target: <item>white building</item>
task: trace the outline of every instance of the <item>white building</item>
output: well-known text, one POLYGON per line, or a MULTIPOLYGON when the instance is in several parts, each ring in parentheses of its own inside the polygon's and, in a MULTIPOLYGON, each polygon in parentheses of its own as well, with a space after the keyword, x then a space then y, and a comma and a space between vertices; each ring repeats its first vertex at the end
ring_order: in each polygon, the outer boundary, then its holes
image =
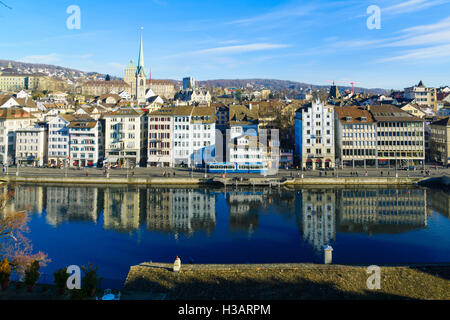
POLYGON ((37 119, 28 112, 21 108, 12 107, 7 109, 0 109, 0 158, 2 163, 6 164, 7 162, 10 164, 14 162, 15 156, 16 136, 16 132, 18 129, 27 128, 31 126, 37 119))
POLYGON ((97 166, 99 162, 103 160, 104 151, 103 146, 102 123, 86 115, 79 115, 72 119, 69 125, 70 147, 70 166, 81 167, 97 166))
POLYGON ((70 149, 69 148, 70 141, 69 134, 69 124, 73 119, 73 115, 60 114, 55 117, 51 118, 48 123, 48 161, 50 166, 68 166, 69 164, 70 149))
POLYGON ((334 113, 333 106, 325 104, 318 100, 307 104, 298 110, 296 118, 300 118, 296 122, 296 143, 300 144, 299 148, 302 153, 301 160, 302 168, 307 169, 321 169, 334 168, 335 164, 335 144, 334 121, 334 113))
POLYGON ((16 160, 16 163, 37 166, 42 167, 47 164, 48 150, 48 129, 46 124, 41 124, 32 127, 17 129, 16 132, 16 152, 15 156, 16 160))
POLYGON ((184 90, 179 92, 175 94, 174 100, 177 100, 185 102, 188 104, 210 104, 212 98, 210 92, 206 90, 198 89, 194 89, 196 90, 184 90))
POLYGON ((213 162, 212 152, 215 146, 215 108, 209 107, 179 106, 181 107, 175 107, 173 117, 173 165, 182 164, 190 166, 201 166, 206 162, 213 162))

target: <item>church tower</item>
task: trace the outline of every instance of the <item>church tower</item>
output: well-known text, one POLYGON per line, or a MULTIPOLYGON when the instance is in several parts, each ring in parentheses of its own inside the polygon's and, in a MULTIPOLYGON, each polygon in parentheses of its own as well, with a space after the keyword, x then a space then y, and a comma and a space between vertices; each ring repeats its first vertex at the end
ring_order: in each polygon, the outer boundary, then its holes
POLYGON ((141 28, 140 46, 140 50, 138 64, 136 70, 136 100, 140 103, 144 103, 146 99, 145 100, 146 88, 146 79, 144 62, 143 41, 142 34, 142 30, 141 28))

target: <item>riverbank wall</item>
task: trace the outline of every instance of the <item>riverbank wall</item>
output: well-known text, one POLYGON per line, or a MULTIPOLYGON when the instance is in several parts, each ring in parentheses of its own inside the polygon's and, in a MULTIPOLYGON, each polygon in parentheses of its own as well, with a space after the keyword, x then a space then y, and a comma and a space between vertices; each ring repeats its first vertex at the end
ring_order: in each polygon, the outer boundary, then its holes
POLYGON ((168 300, 272 300, 349 299, 450 299, 450 264, 432 265, 380 266, 380 288, 369 288, 367 284, 369 279, 373 272, 368 273, 368 266, 322 265, 313 264, 205 265, 182 264, 180 272, 173 272, 173 264, 155 263, 145 263, 131 267, 124 285, 124 292, 146 292, 156 295, 162 295, 168 300))
POLYGON ((379 177, 354 177, 350 178, 346 177, 340 178, 333 177, 325 178, 321 177, 311 178, 284 179, 278 178, 252 178, 232 179, 214 178, 208 179, 185 177, 172 177, 174 178, 158 177, 147 178, 141 177, 124 178, 118 177, 112 177, 108 178, 102 177, 62 177, 40 176, 10 176, 3 177, 0 181, 4 183, 19 183, 42 184, 72 184, 113 185, 146 185, 189 186, 213 186, 222 187, 227 186, 246 187, 259 186, 276 187, 315 186, 355 186, 359 185, 364 186, 405 185, 416 185, 424 183, 424 179, 416 177, 407 177, 391 178, 387 177, 383 178, 379 177))

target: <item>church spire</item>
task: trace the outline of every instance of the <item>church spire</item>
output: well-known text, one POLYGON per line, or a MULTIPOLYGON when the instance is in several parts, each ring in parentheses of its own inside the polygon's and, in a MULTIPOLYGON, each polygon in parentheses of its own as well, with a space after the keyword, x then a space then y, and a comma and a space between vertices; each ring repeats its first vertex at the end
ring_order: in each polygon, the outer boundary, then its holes
POLYGON ((141 27, 140 44, 140 50, 138 63, 137 70, 137 74, 140 74, 142 71, 145 75, 144 55, 143 44, 143 40, 142 33, 143 27, 141 27))

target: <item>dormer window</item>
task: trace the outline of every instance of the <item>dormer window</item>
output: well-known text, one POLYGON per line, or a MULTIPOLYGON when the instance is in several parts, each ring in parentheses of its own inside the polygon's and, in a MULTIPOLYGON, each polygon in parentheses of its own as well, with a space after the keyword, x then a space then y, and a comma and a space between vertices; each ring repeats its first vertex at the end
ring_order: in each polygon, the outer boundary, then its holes
POLYGON ((352 117, 348 116, 344 118, 346 119, 345 120, 348 122, 352 121, 354 119, 352 117))
POLYGON ((361 121, 367 121, 367 117, 363 116, 362 118, 361 116, 361 121))

